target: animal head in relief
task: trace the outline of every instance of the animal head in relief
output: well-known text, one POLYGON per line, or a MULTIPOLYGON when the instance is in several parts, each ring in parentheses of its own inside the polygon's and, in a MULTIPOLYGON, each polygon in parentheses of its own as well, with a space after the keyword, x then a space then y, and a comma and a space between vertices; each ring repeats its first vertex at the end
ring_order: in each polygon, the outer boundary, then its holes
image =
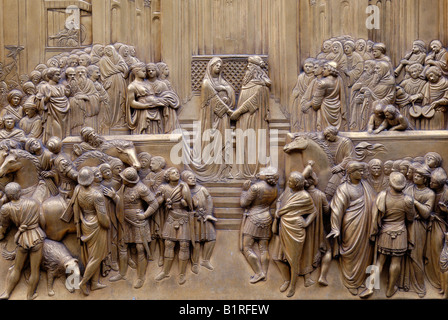
POLYGON ((296 135, 293 141, 288 144, 284 146, 284 152, 289 154, 290 153, 296 151, 302 151, 308 148, 309 142, 309 137, 306 135, 299 134, 301 135, 296 135))
POLYGON ((129 165, 133 167, 137 170, 140 170, 141 166, 140 162, 138 159, 137 153, 134 145, 131 141, 123 140, 112 140, 104 143, 101 148, 101 151, 113 157, 119 158, 122 162, 129 165))

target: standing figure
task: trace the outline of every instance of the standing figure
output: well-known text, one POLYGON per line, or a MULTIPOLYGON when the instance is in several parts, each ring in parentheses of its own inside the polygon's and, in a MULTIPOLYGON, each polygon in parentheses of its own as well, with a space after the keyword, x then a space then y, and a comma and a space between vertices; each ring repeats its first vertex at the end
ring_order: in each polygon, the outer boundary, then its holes
POLYGON ((238 168, 238 176, 250 179, 254 178, 259 169, 259 159, 260 161, 264 152, 265 157, 269 148, 267 132, 263 135, 260 130, 269 130, 269 88, 271 85, 271 81, 268 76, 262 68, 265 64, 263 60, 258 56, 249 57, 248 65, 241 90, 237 108, 231 117, 231 120, 236 121, 236 134, 237 143, 244 145, 245 136, 243 133, 253 129, 258 137, 256 141, 251 141, 248 148, 238 148, 236 158, 239 163, 238 168), (266 139, 264 147, 261 139, 266 139))
POLYGON ((343 177, 346 167, 349 162, 355 158, 355 148, 352 142, 349 138, 343 137, 339 135, 339 130, 335 127, 330 126, 324 129, 323 134, 325 141, 332 156, 333 160, 333 165, 331 169, 332 176, 330 178, 325 190, 329 202, 333 196, 343 177))
POLYGON ((178 284, 183 285, 186 281, 186 272, 188 261, 190 258, 190 240, 195 246, 194 236, 193 203, 189 186, 184 182, 180 180, 180 175, 179 170, 173 167, 166 170, 165 175, 165 179, 166 183, 161 185, 159 189, 157 198, 160 205, 164 204, 167 214, 165 224, 164 224, 162 236, 165 241, 164 263, 162 271, 155 277, 155 281, 160 281, 168 277, 172 266, 175 255, 175 249, 177 242, 179 245, 179 275, 178 284))
POLYGON ((339 76, 338 67, 335 62, 332 61, 325 64, 323 72, 323 78, 318 82, 316 90, 313 97, 312 104, 313 109, 317 111, 317 130, 322 130, 328 126, 332 126, 341 129, 343 125, 343 121, 346 120, 345 99, 344 85, 343 85, 342 80, 339 76))
POLYGON ((270 210, 271 205, 276 201, 278 192, 277 188, 277 184, 279 176, 275 168, 266 168, 258 174, 258 181, 251 185, 251 181, 246 181, 243 186, 243 190, 240 199, 241 207, 245 209, 240 232, 240 249, 251 267, 255 273, 250 279, 250 283, 253 284, 266 279, 269 262, 269 253, 268 248, 272 233, 271 228, 273 220, 270 210), (253 248, 256 242, 258 243, 260 258, 256 253, 253 248))
POLYGON ((440 270, 439 261, 445 240, 445 234, 448 230, 447 225, 447 221, 448 207, 447 209, 446 204, 448 193, 448 188, 446 184, 448 178, 446 173, 443 171, 432 171, 430 183, 430 188, 434 191, 435 195, 434 208, 428 221, 427 230, 425 254, 425 273, 426 277, 433 287, 438 289, 442 289, 442 276, 440 270))
POLYGON ((409 195, 414 199, 415 215, 413 220, 408 226, 408 245, 409 251, 405 259, 405 268, 403 268, 399 287, 407 291, 412 291, 417 293, 419 297, 425 297, 426 291, 424 269, 424 254, 426 238, 426 232, 427 222, 433 210, 435 201, 435 192, 428 188, 431 173, 429 169, 426 165, 416 164, 413 167, 413 180, 414 184, 406 188, 404 192, 409 195))
POLYGON ((312 106, 315 91, 319 82, 323 77, 323 69, 327 61, 318 59, 314 61, 313 73, 314 77, 309 84, 304 94, 301 99, 300 103, 300 107, 299 126, 305 132, 312 132, 317 130, 317 112, 312 106))
POLYGON ((105 89, 101 81, 101 75, 100 68, 96 65, 90 65, 87 69, 89 79, 92 81, 98 93, 99 97, 99 110, 98 118, 99 126, 98 130, 100 134, 108 134, 109 130, 107 127, 107 123, 110 123, 108 111, 109 101, 109 94, 105 89))
POLYGON ((310 84, 315 78, 314 71, 314 67, 315 59, 309 58, 304 61, 303 67, 303 72, 298 75, 297 81, 292 93, 290 105, 291 105, 290 118, 291 132, 305 131, 306 130, 300 126, 305 125, 305 121, 300 120, 306 115, 302 113, 301 102, 304 95, 307 89, 310 84))
POLYGON ((161 111, 160 109, 166 105, 165 101, 154 96, 154 91, 145 83, 146 69, 146 65, 143 63, 137 63, 132 66, 131 71, 135 79, 127 88, 126 117, 128 126, 131 130, 133 134, 159 134, 163 133, 163 124, 161 111))
POLYGON ((14 237, 14 241, 17 246, 14 265, 9 270, 5 283, 5 291, 0 297, 0 299, 9 299, 10 296, 20 279, 21 273, 29 256, 31 274, 28 280, 27 300, 31 300, 37 297, 36 289, 39 281, 40 273, 40 266, 42 258, 42 254, 43 242, 46 236, 41 226, 44 224, 40 211, 40 204, 34 200, 21 197, 21 188, 19 184, 12 182, 5 186, 5 193, 10 202, 4 204, 2 199, 2 206, 0 210, 0 240, 3 240, 11 222, 19 229, 14 237))
POLYGON ((128 263, 128 245, 135 244, 137 251, 137 278, 134 284, 135 289, 141 288, 144 284, 148 259, 150 254, 149 245, 151 241, 151 236, 148 218, 155 213, 158 208, 158 204, 154 195, 140 180, 136 169, 131 167, 124 170, 121 174, 123 181, 123 185, 119 191, 120 202, 117 206, 117 213, 119 225, 118 235, 119 243, 119 273, 109 280, 113 282, 126 279, 128 263))
POLYGON ((299 271, 299 265, 301 260, 307 232, 306 229, 318 215, 312 197, 304 190, 305 180, 302 174, 296 172, 292 172, 288 180, 288 185, 290 189, 284 192, 277 201, 277 207, 274 218, 279 219, 278 226, 279 241, 277 243, 277 251, 275 255, 275 261, 282 275, 284 282, 280 289, 281 293, 288 289, 287 297, 292 297, 295 293, 296 284, 299 271))
MULTIPOLYGON (((377 252, 373 253, 379 256, 376 261, 378 276, 370 275, 378 280, 386 260, 390 257, 389 278, 386 296, 389 298, 395 294, 398 290, 397 283, 399 279, 403 257, 406 253, 408 247, 407 236, 406 222, 413 220, 415 213, 414 211, 413 200, 410 196, 403 193, 406 183, 406 178, 401 172, 393 172, 390 176, 390 188, 380 192, 376 200, 374 208, 374 219, 370 236, 377 239, 377 252)), ((369 286, 359 297, 365 298, 373 294, 373 286, 369 286)))
POLYGON ((94 173, 90 168, 86 167, 80 170, 78 177, 78 185, 68 206, 61 219, 68 223, 73 216, 75 224, 77 228, 77 236, 81 245, 81 256, 85 269, 82 280, 79 286, 84 295, 88 295, 87 283, 91 281, 90 290, 96 290, 104 288, 106 286, 100 283, 100 272, 102 261, 107 257, 108 251, 108 230, 110 227, 110 220, 107 212, 104 195, 93 185, 94 179, 94 173))
MULTIPOLYGON (((152 240, 151 245, 151 252, 155 252, 155 246, 157 245, 159 249, 159 258, 158 263, 159 267, 163 266, 164 260, 164 255, 165 249, 164 240, 162 235, 164 226, 166 219, 166 212, 165 208, 159 206, 158 210, 151 216, 150 223, 152 240)), ((150 167, 151 172, 141 181, 148 186, 151 191, 156 194, 159 188, 165 181, 165 173, 166 161, 163 157, 159 156, 155 156, 151 158, 150 167)))
POLYGON ((212 159, 206 159, 202 156, 203 150, 193 150, 191 167, 200 181, 212 181, 232 177, 230 176, 231 166, 226 161, 229 157, 229 152, 233 152, 231 141, 226 140, 225 132, 231 128, 230 117, 233 113, 235 105, 235 93, 232 87, 223 76, 223 61, 218 57, 214 57, 208 63, 201 90, 201 108, 200 112, 201 126, 201 138, 207 136, 210 140, 210 144, 206 146, 210 151, 206 156, 212 159))
POLYGON ((181 106, 179 96, 163 81, 159 80, 160 71, 155 63, 150 63, 146 65, 147 79, 147 85, 154 94, 157 99, 163 102, 163 107, 161 111, 162 119, 162 126, 164 134, 171 134, 175 130, 180 128, 180 126, 177 114, 178 111, 181 106))
POLYGON ((111 129, 124 127, 125 123, 124 118, 125 118, 126 90, 126 78, 128 77, 129 69, 125 61, 119 55, 112 45, 109 45, 104 48, 104 54, 99 62, 99 65, 104 87, 108 94, 110 105, 107 113, 110 115, 108 125, 111 129))
POLYGON ((68 135, 68 117, 70 106, 67 96, 69 95, 70 89, 63 85, 59 84, 61 73, 60 69, 56 68, 50 68, 47 73, 48 83, 43 84, 38 91, 37 97, 40 101, 40 105, 39 109, 43 111, 44 115, 43 117, 44 127, 43 142, 46 143, 51 137, 56 136, 62 140, 68 135))
POLYGON ((196 182, 196 178, 193 172, 185 170, 181 175, 182 180, 187 183, 190 188, 195 212, 194 220, 195 230, 195 238, 191 240, 196 242, 196 245, 192 249, 192 272, 197 274, 200 270, 198 269, 201 247, 203 245, 201 266, 211 270, 215 269, 210 262, 210 261, 216 242, 216 233, 214 224, 217 220, 213 214, 213 200, 208 190, 196 182))
POLYGON ((347 180, 339 185, 331 202, 331 233, 326 237, 333 237, 338 240, 340 269, 342 274, 342 282, 352 295, 358 295, 358 290, 364 283, 367 276, 366 271, 367 267, 372 264, 374 251, 373 244, 370 240, 369 233, 371 229, 373 219, 372 212, 372 208, 376 195, 374 190, 367 182, 362 179, 364 172, 364 166, 361 162, 351 161, 346 167, 347 180))
POLYGON ((313 162, 308 164, 303 173, 305 180, 305 190, 310 194, 317 211, 316 219, 307 227, 307 232, 304 247, 304 251, 301 262, 299 274, 304 274, 305 287, 312 286, 315 282, 311 278, 311 274, 317 267, 321 266, 320 275, 318 281, 319 285, 328 286, 327 276, 330 266, 332 258, 333 239, 329 239, 325 236, 330 233, 330 206, 325 193, 317 188, 318 182, 317 174, 312 170, 313 162))

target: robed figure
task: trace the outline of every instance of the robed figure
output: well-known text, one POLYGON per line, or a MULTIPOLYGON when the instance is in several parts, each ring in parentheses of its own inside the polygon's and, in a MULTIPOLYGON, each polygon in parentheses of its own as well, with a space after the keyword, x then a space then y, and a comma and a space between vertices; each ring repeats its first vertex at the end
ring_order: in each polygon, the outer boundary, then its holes
POLYGON ((230 130, 230 117, 235 106, 235 93, 232 87, 223 76, 222 71, 223 61, 218 57, 213 57, 208 64, 202 85, 201 96, 201 108, 200 112, 201 126, 201 139, 206 137, 210 139, 210 143, 206 147, 209 152, 204 152, 202 145, 200 150, 193 149, 191 169, 195 172, 197 179, 201 181, 210 181, 224 179, 230 176, 231 166, 225 162, 225 158, 229 159, 230 153, 233 153, 232 142, 225 137, 226 130, 230 130))

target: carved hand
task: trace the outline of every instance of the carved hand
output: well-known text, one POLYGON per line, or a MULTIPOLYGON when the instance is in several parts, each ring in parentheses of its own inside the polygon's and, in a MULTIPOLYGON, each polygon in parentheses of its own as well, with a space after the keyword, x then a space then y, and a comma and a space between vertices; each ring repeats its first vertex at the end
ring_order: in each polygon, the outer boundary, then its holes
POLYGON ((340 233, 338 230, 332 230, 327 236, 327 238, 331 238, 331 237, 335 238, 339 237, 340 233))
POLYGON ((242 186, 243 191, 248 191, 250 189, 251 185, 251 181, 249 180, 248 180, 244 182, 243 187, 242 186))

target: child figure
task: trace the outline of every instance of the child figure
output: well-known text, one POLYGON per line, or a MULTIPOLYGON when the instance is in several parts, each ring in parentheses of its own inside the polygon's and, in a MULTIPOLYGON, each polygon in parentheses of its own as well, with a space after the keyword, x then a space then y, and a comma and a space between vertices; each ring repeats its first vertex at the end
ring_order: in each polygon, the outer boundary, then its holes
POLYGON ((382 104, 378 103, 374 106, 373 113, 370 117, 368 124, 368 133, 370 134, 375 133, 373 134, 378 134, 385 120, 384 111, 384 107, 382 104))

